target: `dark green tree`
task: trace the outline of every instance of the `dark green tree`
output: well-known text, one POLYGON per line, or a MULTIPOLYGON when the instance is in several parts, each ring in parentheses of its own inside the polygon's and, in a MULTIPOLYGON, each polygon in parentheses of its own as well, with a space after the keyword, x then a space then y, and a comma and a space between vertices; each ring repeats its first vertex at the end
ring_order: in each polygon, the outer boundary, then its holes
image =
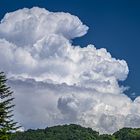
POLYGON ((12 98, 12 93, 14 92, 10 91, 10 87, 8 87, 6 83, 7 81, 5 74, 2 72, 0 72, 0 140, 8 140, 8 134, 12 131, 17 129, 16 125, 17 123, 11 118, 13 117, 12 110, 13 112, 12 108, 15 106, 12 104, 12 100, 13 102, 14 98, 12 98))

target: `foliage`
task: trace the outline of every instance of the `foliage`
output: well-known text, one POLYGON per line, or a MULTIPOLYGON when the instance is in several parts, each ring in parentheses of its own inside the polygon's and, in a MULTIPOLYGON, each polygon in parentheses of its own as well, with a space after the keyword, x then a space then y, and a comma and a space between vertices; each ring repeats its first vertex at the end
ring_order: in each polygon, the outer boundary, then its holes
POLYGON ((133 129, 131 128, 124 128, 114 133, 114 136, 119 140, 140 140, 140 128, 136 128, 138 129, 134 128, 133 129))
POLYGON ((99 140, 117 140, 113 135, 103 134, 104 135, 100 135, 99 140))
POLYGON ((78 125, 72 124, 70 125, 56 126, 44 129, 33 130, 29 130, 25 132, 21 133, 23 132, 19 132, 17 133, 12 135, 10 140, 22 140, 20 139, 25 140, 96 140, 98 138, 99 134, 98 132, 94 131, 90 128, 85 128, 78 125))
POLYGON ((112 135, 105 134, 101 135, 100 136, 98 132, 92 130, 91 128, 85 128, 78 125, 72 124, 68 125, 58 126, 51 127, 44 129, 31 130, 31 129, 24 132, 19 132, 12 134, 10 140, 140 140, 140 129, 125 128, 118 131, 112 135))
POLYGON ((13 112, 12 108, 15 106, 12 103, 12 102, 14 98, 12 98, 12 93, 14 92, 10 91, 10 87, 7 86, 6 83, 7 80, 6 77, 3 72, 0 72, 0 140, 7 140, 8 138, 8 133, 13 130, 16 130, 17 129, 16 124, 13 120, 12 117, 13 117, 12 110, 13 112))

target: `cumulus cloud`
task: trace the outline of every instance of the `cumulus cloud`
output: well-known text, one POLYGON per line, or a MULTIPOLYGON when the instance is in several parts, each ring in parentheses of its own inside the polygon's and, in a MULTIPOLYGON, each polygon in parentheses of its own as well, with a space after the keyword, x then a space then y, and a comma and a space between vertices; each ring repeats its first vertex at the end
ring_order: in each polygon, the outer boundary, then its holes
POLYGON ((113 58, 109 52, 104 48, 96 49, 94 45, 89 45, 82 48, 79 46, 72 45, 71 40, 77 37, 81 37, 87 33, 88 27, 81 22, 79 18, 68 13, 58 12, 50 12, 45 9, 35 7, 30 9, 25 8, 11 13, 7 13, 1 21, 0 26, 0 69, 6 72, 9 79, 9 85, 13 88, 14 92, 16 106, 15 111, 15 117, 22 125, 25 129, 43 127, 67 123, 77 123, 87 127, 90 127, 103 133, 111 133, 125 126, 132 127, 140 127, 140 110, 139 106, 140 102, 140 97, 137 97, 134 102, 123 93, 124 88, 119 86, 118 81, 122 81, 126 79, 129 71, 126 61, 113 58))

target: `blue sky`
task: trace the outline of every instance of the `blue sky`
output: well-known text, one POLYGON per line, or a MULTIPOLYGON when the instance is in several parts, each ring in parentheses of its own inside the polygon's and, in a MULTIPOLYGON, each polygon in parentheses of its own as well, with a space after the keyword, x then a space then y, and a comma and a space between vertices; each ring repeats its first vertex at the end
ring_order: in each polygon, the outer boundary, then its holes
POLYGON ((140 81, 139 50, 140 42, 139 38, 140 34, 140 2, 137 0, 133 1, 127 0, 79 0, 33 0, 35 1, 20 0, 22 1, 14 0, 12 2, 6 1, 0 1, 0 18, 3 19, 0 25, 0 70, 6 72, 8 79, 8 85, 12 88, 16 106, 14 112, 16 121, 20 123, 25 129, 34 128, 43 128, 60 124, 73 123, 77 123, 84 126, 93 128, 101 133, 112 133, 123 127, 140 127, 140 81), (131 88, 124 93, 124 88, 120 85, 128 86, 131 88), (9 13, 3 18, 8 11, 9 13), (94 44, 95 46, 88 44, 94 44), (129 66, 129 75, 128 73, 129 66))
POLYGON ((72 0, 68 1, 64 0, 37 0, 33 1, 21 0, 23 1, 13 0, 10 2, 7 0, 3 0, 5 1, 0 1, 0 18, 2 19, 5 13, 13 11, 20 8, 37 6, 45 8, 51 11, 61 11, 68 12, 72 14, 76 15, 90 28, 88 32, 84 37, 78 38, 74 40, 73 44, 80 44, 81 46, 85 46, 90 43, 95 45, 98 48, 106 48, 111 53, 113 57, 126 60, 128 64, 130 71, 127 80, 122 84, 130 87, 129 91, 125 92, 128 94, 135 92, 137 96, 140 95, 140 85, 139 87, 140 79, 140 67, 139 63, 140 55, 139 56, 140 48, 140 38, 139 40, 140 34, 140 0, 116 0, 118 1, 108 0, 104 1, 100 0, 72 0))
POLYGON ((104 1, 100 0, 73 0, 69 1, 63 0, 36 0, 32 1, 22 0, 23 1, 14 0, 10 2, 8 0, 0 1, 0 10, 1 8, 0 16, 1 19, 5 13, 18 9, 26 7, 30 8, 34 6, 37 6, 45 8, 51 11, 62 11, 71 13, 78 16, 85 24, 89 26, 88 34, 78 39, 75 39, 73 43, 76 44, 80 44, 81 46, 85 46, 90 43, 95 45, 98 48, 106 48, 114 57, 127 60, 128 65, 130 71, 127 80, 122 84, 131 88, 125 93, 129 95, 134 92, 138 95, 140 95, 140 85, 139 87, 140 79, 140 67, 139 63, 140 57, 139 53, 140 51, 140 13, 140 0, 119 0, 115 1, 109 0, 104 1))

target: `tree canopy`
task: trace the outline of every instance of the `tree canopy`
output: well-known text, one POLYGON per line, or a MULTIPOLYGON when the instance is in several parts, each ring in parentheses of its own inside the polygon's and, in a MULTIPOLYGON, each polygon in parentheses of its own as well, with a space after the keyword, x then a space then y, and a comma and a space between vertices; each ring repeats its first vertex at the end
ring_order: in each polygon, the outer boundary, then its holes
POLYGON ((13 130, 15 130, 19 127, 16 127, 16 122, 11 118, 13 117, 12 110, 13 112, 12 108, 15 106, 12 103, 12 102, 14 98, 12 97, 12 93, 14 92, 10 91, 10 87, 7 86, 6 82, 7 80, 5 74, 2 72, 0 72, 0 140, 7 140, 8 138, 8 134, 13 130))
POLYGON ((68 125, 64 125, 60 126, 48 127, 45 129, 40 129, 34 130, 30 129, 24 132, 17 132, 11 135, 10 140, 140 140, 140 129, 124 128, 118 131, 111 135, 106 134, 100 135, 98 132, 94 131, 90 128, 85 128, 75 124, 72 124, 68 125))

